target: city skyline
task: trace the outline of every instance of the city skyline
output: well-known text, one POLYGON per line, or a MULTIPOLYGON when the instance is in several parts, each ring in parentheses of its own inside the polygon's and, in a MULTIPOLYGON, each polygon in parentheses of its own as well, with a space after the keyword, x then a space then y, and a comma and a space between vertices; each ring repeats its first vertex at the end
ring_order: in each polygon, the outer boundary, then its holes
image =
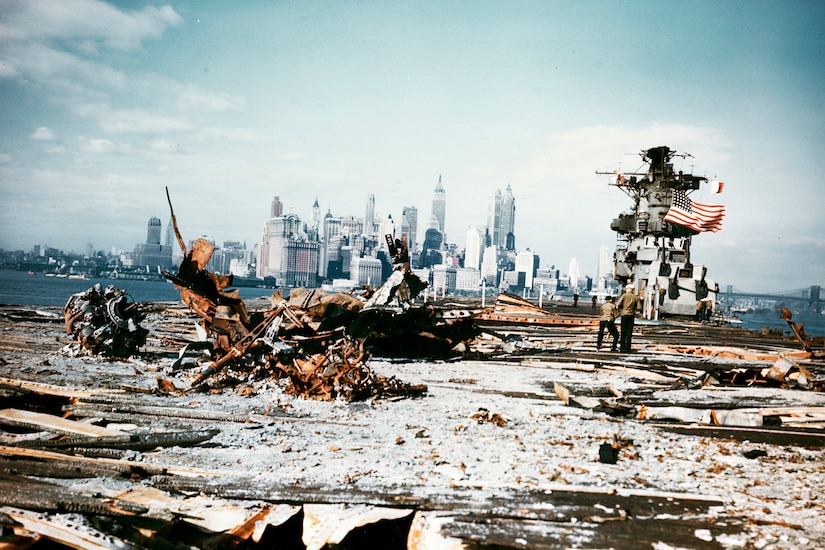
POLYGON ((783 290, 825 283, 825 231, 818 180, 823 169, 825 71, 820 60, 825 40, 825 6, 820 2, 781 2, 663 4, 644 0, 630 6, 598 1, 581 5, 562 2, 348 3, 305 2, 295 6, 260 4, 236 6, 190 1, 118 3, 77 0, 68 11, 59 3, 0 2, 0 185, 5 207, 0 218, 0 249, 26 249, 38 243, 69 251, 132 246, 143 238, 145 219, 168 217, 165 190, 168 186, 184 239, 208 234, 219 240, 257 242, 273 195, 282 196, 284 210, 309 221, 316 197, 322 212, 363 213, 364 196, 376 195, 376 210, 399 220, 406 206, 418 208, 419 235, 430 217, 429 202, 440 174, 447 194, 445 229, 448 241, 460 246, 469 227, 484 226, 489 192, 510 186, 518 201, 516 249, 531 248, 545 264, 565 265, 576 256, 583 273, 595 273, 599 246, 617 242, 609 222, 632 205, 603 172, 637 170, 640 150, 665 145, 691 156, 677 157, 675 169, 726 182, 722 196, 700 189, 694 199, 728 207, 723 231, 696 236, 691 252, 717 282, 753 291, 783 290))

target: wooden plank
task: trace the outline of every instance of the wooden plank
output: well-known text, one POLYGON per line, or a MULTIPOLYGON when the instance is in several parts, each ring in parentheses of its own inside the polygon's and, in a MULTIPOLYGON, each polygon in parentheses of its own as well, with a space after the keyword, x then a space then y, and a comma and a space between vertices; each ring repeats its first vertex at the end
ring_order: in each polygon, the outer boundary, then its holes
POLYGON ((52 415, 17 409, 2 409, 0 413, 0 424, 56 433, 60 434, 81 435, 96 437, 112 437, 125 435, 125 432, 62 418, 52 415))
POLYGON ((50 384, 0 377, 0 387, 19 389, 45 395, 51 395, 60 397, 79 398, 98 395, 125 393, 123 390, 115 389, 88 389, 78 390, 50 384))
POLYGON ((67 463, 87 464, 94 466, 108 466, 120 471, 128 472, 137 469, 142 470, 151 475, 171 475, 189 477, 212 476, 232 476, 235 472, 231 470, 210 470, 182 467, 155 463, 103 458, 93 458, 70 455, 49 451, 4 446, 0 446, 0 456, 29 458, 67 463))
POLYGON ((764 416, 795 416, 799 415, 810 416, 820 416, 825 417, 825 407, 782 407, 778 408, 761 408, 760 413, 764 416))
POLYGON ((786 429, 745 428, 737 427, 665 424, 648 424, 654 427, 667 431, 687 435, 733 439, 740 441, 749 441, 753 443, 763 443, 788 446, 811 447, 825 447, 825 434, 821 431, 816 432, 799 429, 786 429))
POLYGON ((71 548, 82 550, 110 550, 114 548, 126 550, 137 550, 141 548, 129 542, 99 531, 91 527, 83 526, 76 521, 61 522, 46 515, 5 507, 4 512, 10 517, 22 525, 25 530, 57 542, 71 548))
POLYGON ((603 514, 598 516, 564 517, 553 520, 526 520, 518 518, 480 515, 458 516, 442 518, 439 534, 447 540, 459 540, 470 547, 522 548, 530 550, 545 550, 556 548, 686 548, 721 549, 726 547, 717 541, 725 536, 734 536, 744 531, 746 522, 743 518, 729 517, 719 521, 710 521, 706 518, 679 518, 656 514, 651 517, 636 517, 628 514, 611 516, 603 514))

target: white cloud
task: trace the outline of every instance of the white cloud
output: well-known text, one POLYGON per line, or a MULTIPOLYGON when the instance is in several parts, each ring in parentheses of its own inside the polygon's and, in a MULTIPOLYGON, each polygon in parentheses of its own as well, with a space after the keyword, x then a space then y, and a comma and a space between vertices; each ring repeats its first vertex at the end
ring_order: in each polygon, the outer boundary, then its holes
POLYGON ((130 151, 131 147, 127 144, 115 143, 107 139, 100 138, 86 139, 81 137, 81 148, 85 151, 94 154, 125 153, 130 151))
POLYGON ((53 141, 56 137, 53 131, 46 127, 41 126, 37 128, 33 134, 32 133, 31 139, 39 141, 53 141))
POLYGON ((177 101, 179 110, 188 111, 203 111, 210 112, 233 111, 240 111, 244 109, 246 105, 246 99, 243 97, 237 97, 227 93, 211 93, 188 85, 180 94, 177 101))
POLYGON ((139 48, 143 39, 160 37, 167 27, 180 25, 184 19, 170 6, 155 7, 148 6, 139 11, 125 12, 107 3, 96 0, 74 0, 70 2, 22 2, 5 5, 7 24, 16 36, 31 40, 59 41, 72 44, 81 51, 89 52, 94 43, 102 43, 113 49, 130 50, 139 48))
POLYGON ((100 119, 99 124, 104 131, 112 133, 162 133, 186 131, 190 128, 189 124, 177 118, 157 115, 144 110, 123 110, 107 113, 100 119))
POLYGON ((101 64, 81 58, 68 52, 55 50, 41 43, 14 44, 5 51, 7 59, 15 65, 15 69, 21 76, 38 83, 53 93, 65 96, 67 92, 76 93, 80 92, 91 93, 98 89, 121 89, 125 86, 126 78, 124 74, 101 64))
POLYGON ((107 3, 96 0, 74 0, 70 2, 3 2, 3 20, 0 24, 0 51, 4 52, 0 64, 0 78, 21 77, 38 83, 45 89, 62 97, 69 93, 83 93, 87 95, 99 89, 123 89, 126 79, 122 73, 94 60, 100 48, 123 50, 139 49, 144 38, 159 38, 167 27, 181 25, 183 18, 169 6, 158 7, 148 6, 139 11, 125 12, 107 3))

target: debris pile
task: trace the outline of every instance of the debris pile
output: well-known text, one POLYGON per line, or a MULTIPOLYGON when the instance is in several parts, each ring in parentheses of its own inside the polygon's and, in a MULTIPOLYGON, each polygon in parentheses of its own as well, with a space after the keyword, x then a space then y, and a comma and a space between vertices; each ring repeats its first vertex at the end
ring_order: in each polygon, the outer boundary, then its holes
POLYGON ((293 289, 286 300, 279 291, 272 295, 270 309, 249 312, 236 290, 231 290, 232 276, 219 276, 205 270, 215 247, 204 239, 197 239, 188 252, 179 231, 172 211, 173 226, 184 257, 176 275, 164 271, 164 276, 175 284, 183 300, 201 319, 200 331, 212 344, 213 362, 192 379, 192 388, 202 390, 236 386, 267 379, 286 379, 286 393, 307 398, 327 400, 339 397, 349 400, 362 400, 372 397, 417 396, 426 392, 426 386, 411 386, 394 378, 375 375, 368 367, 369 348, 376 339, 376 327, 387 328, 395 317, 411 310, 411 302, 426 285, 410 271, 406 240, 386 240, 394 263, 394 271, 385 284, 377 290, 369 289, 360 297, 342 293, 329 294, 319 290, 293 289))
POLYGON ((140 326, 143 316, 136 304, 130 301, 127 292, 108 285, 105 289, 98 283, 84 292, 73 294, 67 302, 63 310, 66 333, 74 335, 77 343, 84 349, 92 353, 112 357, 127 357, 135 353, 145 344, 148 331, 140 326))

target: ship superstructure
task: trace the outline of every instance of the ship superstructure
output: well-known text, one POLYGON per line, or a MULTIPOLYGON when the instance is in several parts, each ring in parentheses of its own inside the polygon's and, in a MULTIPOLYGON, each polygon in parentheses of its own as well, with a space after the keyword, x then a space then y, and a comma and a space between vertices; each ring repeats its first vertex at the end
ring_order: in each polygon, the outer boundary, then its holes
POLYGON ((718 285, 707 277, 707 268, 702 264, 694 263, 690 253, 691 237, 703 231, 719 231, 725 212, 724 207, 693 203, 689 198, 689 194, 708 182, 707 178, 674 171, 671 161, 674 156, 686 157, 691 155, 677 153, 665 145, 640 152, 648 171, 635 173, 619 173, 611 183, 627 194, 635 202, 630 211, 621 214, 611 222, 611 228, 618 233, 618 244, 614 256, 614 278, 623 285, 632 284, 643 300, 645 318, 657 318, 661 315, 695 316, 697 309, 714 312, 718 285))

